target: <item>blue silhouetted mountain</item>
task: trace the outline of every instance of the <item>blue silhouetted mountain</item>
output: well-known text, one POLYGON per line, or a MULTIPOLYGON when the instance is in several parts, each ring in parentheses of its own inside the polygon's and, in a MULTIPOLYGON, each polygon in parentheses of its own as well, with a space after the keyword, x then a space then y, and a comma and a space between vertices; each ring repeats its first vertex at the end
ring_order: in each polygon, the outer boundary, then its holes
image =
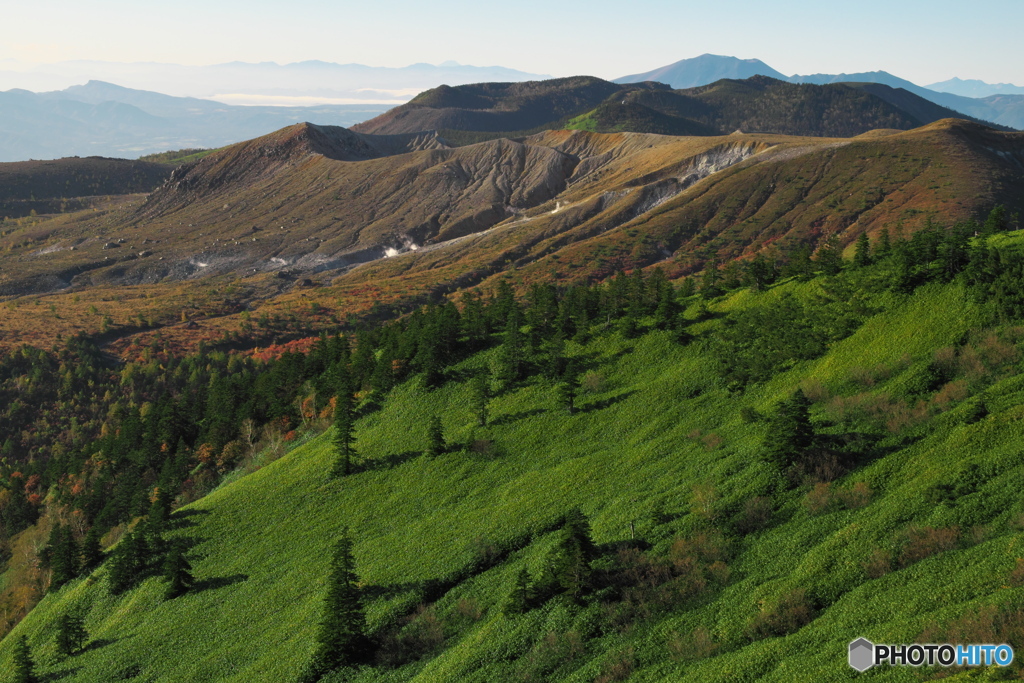
POLYGON ((954 77, 948 80, 928 85, 927 88, 934 91, 973 98, 986 98, 993 95, 1024 95, 1024 87, 1008 83, 991 84, 977 79, 962 79, 954 77))
POLYGON ((61 158, 75 155, 135 158, 145 154, 183 148, 212 148, 260 136, 298 122, 312 121, 326 125, 349 126, 382 113, 391 106, 370 104, 298 107, 290 106, 233 106, 209 100, 171 96, 153 92, 131 89, 100 81, 90 81, 84 85, 71 87, 64 90, 40 93, 17 89, 0 92, 0 161, 61 158))
POLYGON ((759 75, 767 76, 781 80, 787 80, 786 76, 757 59, 740 59, 736 57, 704 54, 697 57, 683 60, 647 72, 616 78, 613 82, 623 84, 653 81, 667 84, 674 88, 690 88, 709 84, 725 78, 740 80, 759 75))

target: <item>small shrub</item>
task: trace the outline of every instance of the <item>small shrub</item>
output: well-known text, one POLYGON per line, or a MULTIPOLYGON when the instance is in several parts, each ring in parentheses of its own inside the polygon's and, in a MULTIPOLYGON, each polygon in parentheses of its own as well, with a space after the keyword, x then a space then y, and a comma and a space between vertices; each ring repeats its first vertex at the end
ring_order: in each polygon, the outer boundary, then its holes
POLYGON ((858 509, 867 505, 870 501, 873 492, 866 482, 860 481, 855 483, 851 489, 842 491, 838 493, 839 499, 843 506, 849 509, 858 509))
POLYGON ((912 527, 905 532, 905 542, 900 554, 900 565, 905 567, 932 556, 958 547, 960 539, 960 531, 958 527, 939 528, 931 527, 912 527))
POLYGON ((862 564, 866 577, 870 579, 876 579, 881 577, 888 573, 892 570, 892 554, 883 549, 875 548, 872 552, 862 564))
POLYGON ((724 439, 720 436, 714 433, 708 433, 701 439, 705 449, 710 452, 716 450, 724 443, 724 439))
POLYGON ((756 497, 746 500, 741 511, 737 517, 735 524, 738 531, 743 534, 749 534, 765 528, 771 519, 773 508, 771 499, 767 497, 756 497))
POLYGON ((820 381, 816 379, 806 379, 799 385, 807 399, 814 403, 818 403, 829 399, 831 395, 826 386, 820 381))
POLYGON ((582 392, 592 394, 599 393, 605 389, 606 383, 606 379, 602 373, 594 370, 585 372, 580 380, 580 388, 582 392))
POLYGON ((599 676, 595 678, 595 683, 612 683, 618 681, 625 681, 631 676, 636 666, 635 650, 632 647, 628 647, 614 655, 608 660, 602 668, 602 672, 599 676))
POLYGON ((1017 558, 1014 569, 1010 573, 1008 581, 1010 586, 1017 587, 1024 586, 1024 558, 1017 558))
POLYGON ((815 609, 805 590, 800 587, 785 594, 770 608, 763 604, 760 611, 751 622, 747 629, 747 635, 752 640, 785 635, 794 633, 814 619, 815 615, 815 609))
POLYGON ((831 489, 831 484, 826 482, 819 482, 808 492, 803 501, 804 506, 811 515, 818 515, 827 512, 833 503, 833 495, 831 489))
POLYGON ((685 662, 694 661, 712 656, 718 649, 719 645, 714 640, 710 632, 705 627, 698 627, 685 636, 678 633, 673 633, 668 637, 667 648, 671 659, 676 662, 685 662))

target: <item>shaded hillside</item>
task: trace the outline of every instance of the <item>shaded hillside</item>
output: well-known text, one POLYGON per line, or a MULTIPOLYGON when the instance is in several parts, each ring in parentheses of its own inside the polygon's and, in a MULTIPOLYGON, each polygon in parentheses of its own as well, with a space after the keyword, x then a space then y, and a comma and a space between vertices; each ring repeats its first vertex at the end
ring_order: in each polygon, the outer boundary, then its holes
POLYGON ((50 213, 77 209, 83 206, 81 198, 105 195, 118 195, 150 192, 161 185, 171 173, 171 167, 156 163, 97 157, 73 157, 55 160, 0 163, 0 216, 14 217, 25 216, 31 212, 50 213))
POLYGON ((364 133, 389 133, 437 130, 453 143, 464 144, 498 136, 519 137, 548 129, 571 128, 600 132, 626 131, 678 135, 716 135, 736 131, 836 137, 847 137, 882 128, 909 129, 959 114, 906 91, 878 84, 796 85, 761 75, 742 80, 722 79, 710 85, 675 91, 658 83, 616 85, 590 77, 515 84, 485 84, 439 88, 423 93, 410 102, 353 128, 364 133))
POLYGON ((445 85, 423 92, 408 103, 368 121, 353 126, 352 130, 363 133, 385 134, 447 129, 490 132, 521 131, 543 126, 592 108, 625 88, 597 78, 581 76, 576 77, 519 83, 487 83, 453 87, 445 85))

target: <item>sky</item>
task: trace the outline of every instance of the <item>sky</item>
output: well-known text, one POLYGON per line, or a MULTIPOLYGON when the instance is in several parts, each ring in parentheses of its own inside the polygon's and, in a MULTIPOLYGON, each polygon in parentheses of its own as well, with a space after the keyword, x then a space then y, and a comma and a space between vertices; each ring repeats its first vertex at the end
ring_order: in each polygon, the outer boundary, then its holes
POLYGON ((35 63, 81 60, 169 63, 199 65, 235 61, 284 63, 309 60, 397 67, 419 62, 438 64, 447 60, 480 66, 498 65, 553 76, 585 74, 609 78, 645 71, 705 53, 760 59, 786 75, 884 70, 922 85, 957 77, 1024 85, 1024 42, 1018 35, 1024 23, 1024 0, 861 0, 857 2, 717 0, 556 1, 524 0, 514 3, 487 3, 464 0, 385 0, 353 2, 346 0, 297 0, 288 4, 275 0, 181 0, 157 3, 150 0, 35 0, 6 3, 0 30, 0 70, 4 60, 35 63))

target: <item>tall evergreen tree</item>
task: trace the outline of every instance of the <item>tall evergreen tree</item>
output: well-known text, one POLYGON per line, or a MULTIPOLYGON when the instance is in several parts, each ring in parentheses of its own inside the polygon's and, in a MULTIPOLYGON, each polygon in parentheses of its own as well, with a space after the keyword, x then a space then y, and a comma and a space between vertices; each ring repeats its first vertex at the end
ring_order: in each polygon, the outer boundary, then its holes
POLYGON ((428 421, 427 430, 427 442, 423 453, 429 457, 436 457, 446 452, 447 446, 443 434, 443 429, 440 417, 434 414, 428 421))
POLYGON ((317 638, 317 644, 311 668, 317 677, 336 668, 352 666, 367 661, 372 654, 371 643, 366 635, 366 623, 358 577, 355 570, 355 562, 352 552, 353 544, 346 527, 334 548, 323 611, 317 638))
POLYGON ((112 554, 108 576, 109 586, 112 593, 116 595, 120 594, 131 588, 141 580, 147 568, 149 556, 149 548, 145 536, 139 531, 133 531, 117 545, 112 554))
POLYGON ((497 362, 495 370, 495 377, 506 386, 517 382, 522 376, 526 368, 526 345, 524 336, 521 330, 523 323, 523 318, 518 308, 514 306, 506 324, 505 337, 497 355, 497 362))
POLYGON ((486 426, 488 421, 489 385, 489 374, 486 369, 474 375, 470 382, 471 398, 473 408, 476 419, 479 426, 486 426))
POLYGON ((355 419, 353 402, 350 392, 339 393, 336 399, 334 418, 334 430, 333 442, 335 454, 335 463, 330 476, 335 477, 346 476, 352 472, 354 455, 354 423, 355 419))
POLYGON ((865 231, 858 236, 855 246, 855 251, 853 261, 854 265, 859 268, 868 266, 872 264, 871 248, 869 238, 865 231))
POLYGON ((570 362, 567 365, 560 382, 557 386, 557 393, 559 404, 567 410, 570 415, 574 414, 576 410, 575 400, 579 389, 579 382, 578 371, 575 363, 570 362))
POLYGON ((194 583, 195 579, 191 572, 192 568, 181 545, 175 544, 167 554, 163 569, 164 577, 168 582, 164 598, 168 600, 178 597, 188 591, 194 583))
POLYGON ((100 535, 96 526, 92 526, 88 531, 83 542, 81 550, 81 564, 82 570, 88 572, 101 564, 104 556, 100 541, 100 535))
POLYGON ((39 683, 39 679, 35 673, 35 664, 26 636, 22 635, 15 643, 13 656, 14 670, 13 683, 39 683))
POLYGON ((64 656, 70 656, 81 650, 84 646, 88 636, 84 623, 84 618, 78 611, 62 613, 58 619, 55 641, 58 652, 64 656))
POLYGON ((810 402, 799 388, 791 398, 782 402, 777 411, 768 419, 768 432, 763 445, 763 452, 766 459, 781 468, 787 467, 799 461, 813 443, 814 432, 809 413, 810 402))
POLYGON ((51 540, 52 546, 50 552, 50 565, 52 569, 50 591, 56 591, 79 574, 79 549, 70 528, 57 524, 51 534, 51 540))
POLYGON ((889 230, 888 228, 884 228, 880 231, 875 251, 875 258, 880 261, 888 258, 892 251, 892 242, 889 230))
POLYGON ((839 274, 842 269, 842 258, 839 246, 839 241, 837 235, 832 235, 826 239, 824 243, 820 246, 815 256, 815 261, 817 265, 825 275, 832 276, 839 274))
POLYGON ((502 609, 503 613, 507 615, 520 614, 527 612, 533 599, 533 587, 530 581, 529 575, 526 569, 521 569, 516 575, 511 588, 502 609))

